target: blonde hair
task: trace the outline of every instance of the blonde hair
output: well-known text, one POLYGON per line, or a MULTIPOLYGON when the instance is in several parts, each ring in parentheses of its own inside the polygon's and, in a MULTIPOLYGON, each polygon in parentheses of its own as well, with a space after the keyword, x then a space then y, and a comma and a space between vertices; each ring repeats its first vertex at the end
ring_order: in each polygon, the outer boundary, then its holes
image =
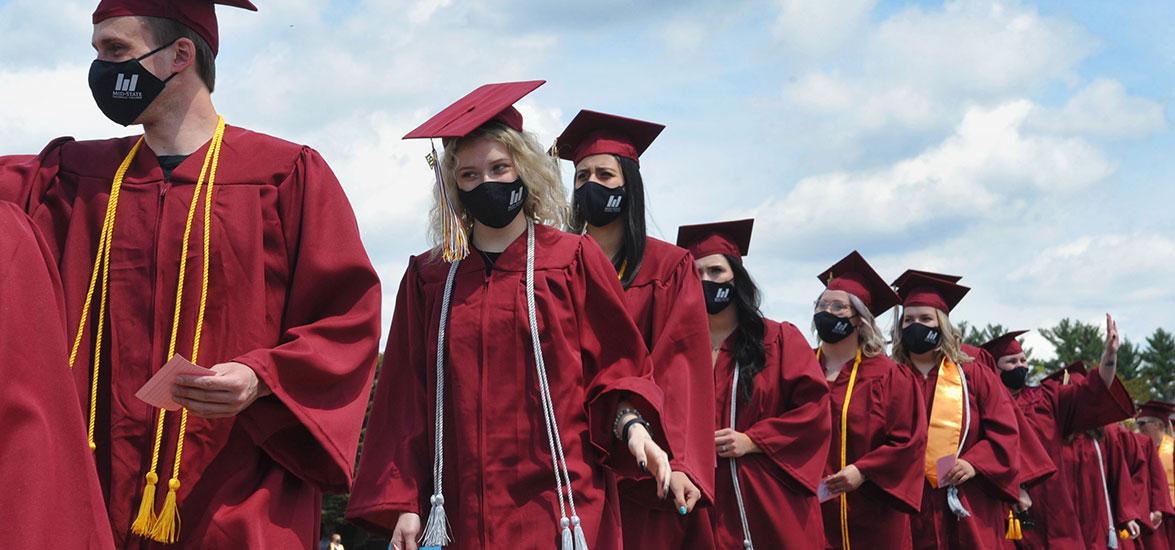
MULTIPOLYGON (((944 355, 957 365, 973 361, 972 357, 962 351, 963 338, 961 332, 951 323, 947 313, 935 308, 935 312, 941 337, 940 342, 936 350, 944 355)), ((891 356, 894 361, 902 364, 911 365, 912 361, 908 351, 904 349, 901 336, 902 332, 902 318, 904 314, 904 305, 900 315, 896 316, 891 333, 892 343, 892 352, 891 356)))
MULTIPOLYGON (((567 218, 568 209, 566 196, 557 162, 546 154, 536 138, 531 134, 517 131, 497 122, 490 122, 461 138, 445 140, 441 163, 442 183, 458 218, 467 233, 473 228, 473 218, 466 211, 460 200, 457 183, 457 155, 464 146, 476 140, 485 139, 500 143, 506 147, 514 164, 514 168, 529 193, 523 208, 523 215, 536 223, 562 228, 567 218)), ((445 241, 445 230, 442 212, 445 207, 440 189, 434 189, 434 199, 429 221, 429 239, 434 247, 433 254, 438 255, 445 241)))
MULTIPOLYGON (((875 357, 885 352, 885 343, 882 337, 882 331, 878 326, 874 316, 860 299, 851 293, 846 292, 854 313, 861 321, 855 330, 858 343, 864 357, 875 357)), ((827 290, 821 293, 822 297, 827 290)), ((815 326, 813 322, 813 329, 815 332, 815 326)))

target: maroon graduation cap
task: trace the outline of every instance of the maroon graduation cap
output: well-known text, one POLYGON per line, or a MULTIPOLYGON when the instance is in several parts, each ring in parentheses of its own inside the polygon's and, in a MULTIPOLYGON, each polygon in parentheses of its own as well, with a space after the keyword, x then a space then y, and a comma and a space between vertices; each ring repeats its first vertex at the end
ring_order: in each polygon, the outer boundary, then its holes
POLYGON ((463 138, 489 121, 497 121, 519 132, 523 131, 523 119, 521 114, 513 105, 546 82, 542 80, 526 81, 488 84, 479 87, 447 107, 407 134, 403 139, 433 138, 463 138))
POLYGON ((1175 404, 1158 400, 1151 400, 1139 406, 1136 418, 1147 417, 1152 417, 1161 419, 1165 421, 1169 419, 1171 414, 1175 412, 1175 404))
POLYGON ((694 258, 698 259, 717 254, 722 254, 738 258, 745 257, 748 253, 754 220, 749 218, 742 220, 680 226, 677 238, 677 245, 690 251, 694 258))
POLYGON ((258 9, 248 0, 101 0, 92 17, 94 25, 113 17, 132 16, 142 16, 163 18, 178 22, 191 29, 208 43, 214 55, 218 53, 219 39, 217 18, 215 12, 216 4, 256 11, 258 9))
POLYGON ((610 154, 628 158, 639 164, 639 158, 664 129, 665 125, 588 110, 581 110, 556 140, 556 148, 560 158, 577 163, 589 156, 600 154, 610 154))
POLYGON ((997 337, 979 346, 986 350, 997 360, 1004 357, 1023 353, 1023 349, 1017 338, 1030 331, 1024 330, 1020 330, 1007 333, 997 337))
POLYGON ((900 300, 898 296, 879 274, 872 268, 859 252, 854 251, 820 274, 818 278, 830 290, 841 290, 849 293, 861 300, 875 317, 880 315, 898 304, 900 300))
POLYGON ((1073 375, 1079 375, 1084 376, 1089 373, 1084 361, 1078 360, 1061 369, 1056 370, 1045 377, 1045 380, 1060 380, 1064 383, 1068 383, 1068 379, 1073 375))
POLYGON ((946 279, 942 279, 925 272, 909 270, 904 273, 893 283, 902 302, 903 307, 926 306, 932 307, 949 313, 971 289, 946 279))

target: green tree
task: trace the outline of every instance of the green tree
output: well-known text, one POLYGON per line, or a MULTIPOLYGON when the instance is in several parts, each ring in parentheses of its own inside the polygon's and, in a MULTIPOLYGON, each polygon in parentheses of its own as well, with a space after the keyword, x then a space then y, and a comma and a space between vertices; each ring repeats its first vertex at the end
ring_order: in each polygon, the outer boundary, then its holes
POLYGON ((1151 393, 1153 397, 1170 401, 1175 397, 1175 336, 1161 328, 1157 328, 1153 334, 1146 340, 1146 349, 1141 354, 1143 365, 1142 369, 1146 374, 1150 382, 1151 393))
POLYGON ((1033 365, 1049 372, 1056 370, 1079 360, 1091 365, 1099 362, 1104 348, 1104 336, 1100 327, 1096 325, 1066 318, 1061 320, 1055 327, 1039 329, 1040 334, 1054 347, 1056 355, 1055 359, 1051 361, 1038 361, 1033 365))

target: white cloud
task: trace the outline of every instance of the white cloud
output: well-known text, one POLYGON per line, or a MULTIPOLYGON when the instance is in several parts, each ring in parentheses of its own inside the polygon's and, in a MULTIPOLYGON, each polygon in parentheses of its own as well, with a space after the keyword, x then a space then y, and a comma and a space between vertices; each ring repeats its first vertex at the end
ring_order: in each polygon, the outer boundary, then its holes
POLYGON ((877 0, 779 0, 780 11, 773 30, 775 35, 791 52, 810 57, 822 56, 837 49, 852 38, 866 21, 877 0))
POLYGON ((1027 134, 1022 126, 1034 106, 1026 101, 1016 101, 989 108, 971 107, 951 137, 912 158, 901 160, 885 168, 855 172, 835 172, 802 178, 784 197, 773 198, 753 210, 771 237, 792 246, 821 237, 857 237, 869 241, 892 239, 896 245, 915 247, 923 245, 910 237, 937 228, 949 233, 959 231, 975 220, 999 216, 996 206, 1014 205, 1039 193, 1065 193, 1083 189, 1110 176, 1116 167, 1103 153, 1080 139, 1027 134))
POLYGON ((1023 297, 1028 302, 1063 303, 1078 306, 1115 305, 1127 303, 1158 307, 1175 299, 1175 287, 1169 283, 1175 279, 1175 241, 1168 236, 1145 232, 1083 236, 1038 252, 1034 261, 1012 272, 1009 280, 1028 290, 1023 297))
POLYGON ((1163 105, 1153 100, 1129 95, 1124 86, 1114 79, 1100 78, 1091 82, 1071 97, 1061 109, 1042 109, 1034 115, 1032 125, 1048 132, 1112 139, 1137 139, 1163 132, 1168 128, 1163 105))

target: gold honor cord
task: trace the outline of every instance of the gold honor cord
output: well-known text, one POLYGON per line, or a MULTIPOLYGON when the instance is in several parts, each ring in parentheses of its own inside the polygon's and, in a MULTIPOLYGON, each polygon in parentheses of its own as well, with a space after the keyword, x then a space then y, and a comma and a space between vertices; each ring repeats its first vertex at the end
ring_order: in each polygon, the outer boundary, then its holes
POLYGON ((625 259, 620 267, 618 274, 618 279, 622 281, 624 278, 628 265, 628 261, 629 260, 625 259))
MULTIPOLYGON (((99 240, 98 248, 81 316, 69 359, 69 368, 74 365, 88 318, 99 272, 102 276, 98 318, 96 326, 88 426, 88 440, 91 451, 96 450, 94 435, 96 421, 98 378, 109 284, 109 265, 119 197, 125 175, 144 142, 141 137, 131 149, 115 174, 99 240)), ((193 343, 192 362, 197 362, 204 317, 206 311, 210 249, 210 230, 213 188, 225 128, 224 117, 218 117, 217 125, 197 181, 186 222, 180 259, 175 310, 167 360, 173 357, 177 339, 191 230, 206 175, 208 176, 204 212, 201 294, 193 343)), ((137 517, 131 527, 133 533, 164 543, 173 543, 178 539, 179 523, 176 493, 180 487, 179 474, 187 422, 188 410, 181 411, 180 425, 172 476, 169 482, 169 491, 160 515, 156 516, 154 509, 159 457, 166 412, 160 409, 156 429, 151 463, 137 517)))
MULTIPOLYGON (((850 373, 850 376, 840 417, 840 456, 839 463, 841 472, 847 467, 847 436, 848 418, 851 398, 862 357, 861 350, 858 346, 850 373)), ((847 494, 843 493, 838 496, 840 507, 840 521, 842 544, 843 550, 851 550, 849 530, 847 499, 847 494)), ((816 353, 818 361, 821 357, 822 349, 818 349, 816 353)))

